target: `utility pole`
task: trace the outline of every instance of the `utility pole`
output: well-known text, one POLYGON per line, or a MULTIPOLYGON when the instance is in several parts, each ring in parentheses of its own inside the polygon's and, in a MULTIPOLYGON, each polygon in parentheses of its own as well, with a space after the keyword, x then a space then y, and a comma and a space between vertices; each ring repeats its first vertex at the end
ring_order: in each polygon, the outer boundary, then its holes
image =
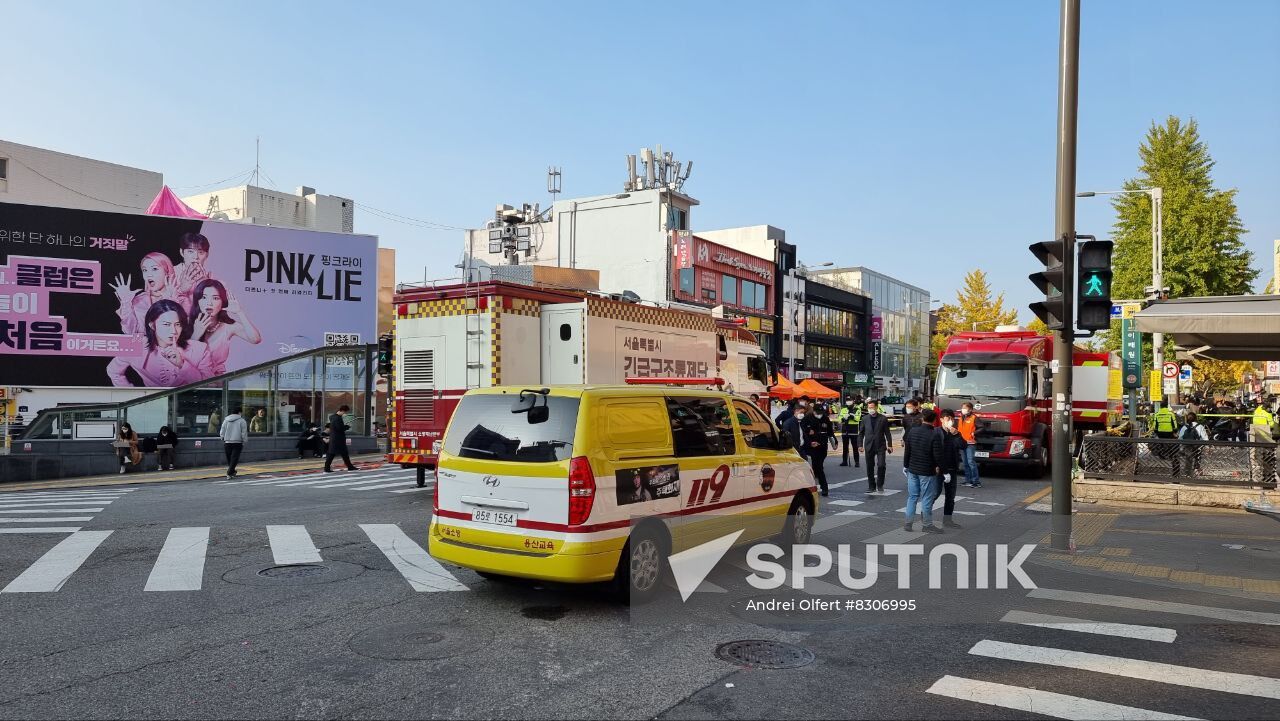
POLYGON ((1061 0, 1059 85, 1056 150, 1055 237, 1063 242, 1063 274, 1066 281, 1063 289, 1062 326, 1054 336, 1054 362, 1057 366, 1052 375, 1053 404, 1051 437, 1052 521, 1051 547, 1056 550, 1067 550, 1071 547, 1072 529, 1072 459, 1070 445, 1072 438, 1071 394, 1074 340, 1074 316, 1075 210, 1080 12, 1080 0, 1061 0))

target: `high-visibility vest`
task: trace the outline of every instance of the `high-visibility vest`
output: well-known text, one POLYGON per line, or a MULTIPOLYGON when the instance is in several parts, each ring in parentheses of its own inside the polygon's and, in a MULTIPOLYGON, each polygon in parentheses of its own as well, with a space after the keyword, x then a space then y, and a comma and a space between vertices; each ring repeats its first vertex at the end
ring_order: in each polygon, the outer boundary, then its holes
POLYGON ((922 409, 931 410, 935 408, 935 404, 927 401, 922 404, 922 409))
POLYGON ((1154 414, 1155 432, 1174 432, 1177 421, 1174 413, 1167 407, 1163 407, 1154 414))
POLYGON ((1271 426, 1274 421, 1274 417, 1264 406, 1259 406, 1254 412, 1252 419, 1252 424, 1257 425, 1271 426))

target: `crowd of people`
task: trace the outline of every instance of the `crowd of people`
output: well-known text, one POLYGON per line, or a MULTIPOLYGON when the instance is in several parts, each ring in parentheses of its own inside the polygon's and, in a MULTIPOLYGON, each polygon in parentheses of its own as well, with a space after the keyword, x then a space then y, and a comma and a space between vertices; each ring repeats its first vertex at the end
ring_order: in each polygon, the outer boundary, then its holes
MULTIPOLYGON (((904 406, 902 447, 904 471, 907 477, 907 498, 904 529, 912 532, 918 505, 925 533, 943 533, 932 521, 932 508, 939 495, 943 496, 943 527, 960 528, 953 518, 956 489, 963 474, 965 486, 981 488, 976 459, 976 415, 971 403, 964 403, 959 414, 949 410, 937 411, 931 403, 913 397, 904 406)), ((841 450, 841 466, 861 467, 865 458, 868 476, 866 495, 871 496, 883 495, 888 455, 895 451, 888 417, 876 400, 855 396, 847 398, 838 409, 804 396, 787 402, 775 418, 775 422, 799 454, 809 462, 822 496, 830 495, 824 465, 830 452, 841 450)))

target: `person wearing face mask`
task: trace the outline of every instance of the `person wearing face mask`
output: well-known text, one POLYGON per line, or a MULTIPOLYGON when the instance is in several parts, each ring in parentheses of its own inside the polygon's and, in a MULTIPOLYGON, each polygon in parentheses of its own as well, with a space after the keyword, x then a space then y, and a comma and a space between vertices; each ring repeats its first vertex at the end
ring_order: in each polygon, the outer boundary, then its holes
POLYGON ((839 422, 843 444, 842 459, 841 466, 849 466, 849 452, 852 447, 854 467, 860 467, 860 458, 858 432, 862 414, 862 408, 858 405, 859 399, 855 397, 847 400, 845 406, 840 409, 839 422))
POLYGON ((886 472, 886 454, 893 453, 892 440, 887 418, 881 413, 877 402, 873 400, 867 402, 867 409, 863 415, 859 434, 861 438, 868 469, 868 487, 866 493, 871 495, 877 492, 883 492, 886 472))
POLYGON ((823 496, 828 496, 828 487, 824 465, 828 450, 828 444, 835 434, 834 426, 828 414, 825 406, 821 404, 815 404, 812 413, 807 415, 801 424, 805 445, 807 446, 808 458, 823 496))
POLYGON ((919 412, 919 404, 915 399, 910 399, 904 405, 904 416, 902 420, 902 425, 905 437, 907 432, 917 426, 921 425, 921 416, 919 412))
POLYGON ((804 431, 803 426, 806 416, 805 410, 798 405, 791 415, 782 423, 782 430, 801 457, 807 459, 807 445, 804 441, 804 431))
POLYGON ((944 497, 943 527, 960 528, 952 519, 960 470, 963 465, 963 458, 966 441, 959 433, 954 412, 948 409, 941 411, 941 426, 939 431, 942 441, 942 452, 939 466, 941 471, 938 481, 944 497))
POLYGON ((956 426, 959 433, 965 442, 963 453, 963 467, 966 480, 965 485, 972 488, 977 488, 981 486, 976 459, 976 416, 971 402, 963 402, 960 415, 956 420, 956 426))

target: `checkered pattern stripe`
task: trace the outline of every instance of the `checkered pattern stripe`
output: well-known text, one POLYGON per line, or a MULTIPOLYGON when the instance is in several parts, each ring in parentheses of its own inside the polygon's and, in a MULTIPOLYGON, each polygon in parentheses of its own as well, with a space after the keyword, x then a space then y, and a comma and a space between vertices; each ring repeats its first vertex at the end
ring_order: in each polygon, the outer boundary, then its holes
POLYGON ((497 305, 502 308, 502 312, 517 315, 532 317, 540 317, 541 311, 541 303, 535 300, 522 298, 504 297, 498 299, 497 305))
POLYGON ((480 312, 478 308, 474 297, 464 297, 425 301, 421 301, 407 304, 406 315, 401 316, 407 318, 424 318, 454 316, 472 314, 480 312))
POLYGON ((490 341, 489 345, 490 353, 490 386, 500 386, 501 368, 501 336, 502 318, 505 312, 502 307, 503 303, 495 303, 491 316, 490 341))
POLYGON ((705 332, 716 332, 716 325, 712 316, 681 311, 672 310, 637 304, 592 297, 587 297, 588 315, 635 323, 672 327, 705 332))

